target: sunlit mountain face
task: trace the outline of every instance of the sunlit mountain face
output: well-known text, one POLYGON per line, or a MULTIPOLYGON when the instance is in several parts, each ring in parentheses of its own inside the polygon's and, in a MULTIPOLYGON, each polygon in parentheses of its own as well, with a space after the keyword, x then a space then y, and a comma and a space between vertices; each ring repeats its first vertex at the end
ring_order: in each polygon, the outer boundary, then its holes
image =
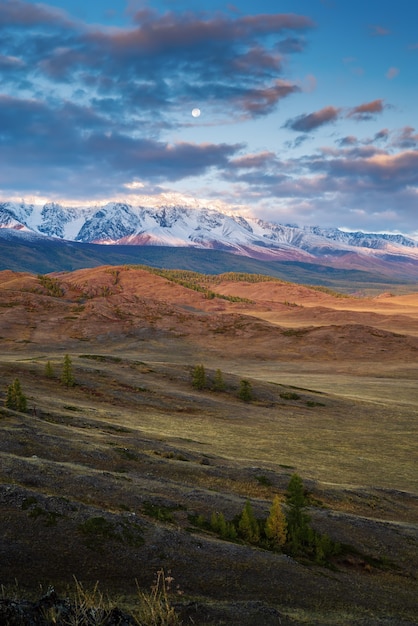
POLYGON ((266 261, 289 261, 321 264, 337 268, 358 269, 396 275, 404 272, 405 278, 418 275, 418 244, 414 239, 398 234, 351 232, 335 229, 279 224, 235 214, 229 214, 213 208, 182 206, 136 206, 125 203, 110 202, 101 206, 64 206, 56 203, 34 204, 23 202, 2 202, 0 206, 0 232, 3 238, 8 234, 23 237, 47 238, 54 241, 121 246, 160 246, 176 248, 190 248, 229 252, 239 256, 266 261))

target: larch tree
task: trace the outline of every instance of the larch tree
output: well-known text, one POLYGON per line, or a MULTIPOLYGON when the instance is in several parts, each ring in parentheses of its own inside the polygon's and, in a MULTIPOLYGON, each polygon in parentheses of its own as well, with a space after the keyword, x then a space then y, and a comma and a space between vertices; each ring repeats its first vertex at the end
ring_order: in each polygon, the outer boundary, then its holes
POLYGON ((250 402, 253 398, 251 382, 245 379, 242 379, 240 382, 240 386, 238 395, 241 400, 245 402, 250 402))
POLYGON ((286 517, 283 510, 281 496, 276 495, 273 500, 269 515, 267 518, 265 526, 265 533, 271 545, 275 549, 279 549, 286 543, 287 533, 287 526, 286 517))
POLYGON ((69 355, 65 354, 61 378, 61 382, 68 387, 71 387, 75 385, 75 381, 73 373, 72 365, 72 361, 69 355))
POLYGON ((305 550, 312 541, 312 530, 310 526, 310 517, 305 511, 307 500, 305 495, 305 491, 302 479, 298 474, 293 474, 288 485, 286 495, 286 501, 288 506, 286 518, 287 520, 287 541, 293 554, 297 555, 305 550))
POLYGON ((260 531, 258 522, 254 515, 251 504, 248 499, 246 502, 238 523, 238 534, 245 542, 253 544, 257 544, 260 539, 260 531))
POLYGON ((26 412, 27 408, 27 400, 25 396, 22 391, 20 382, 17 377, 12 384, 8 386, 7 391, 5 403, 6 407, 14 410, 22 412, 26 412))
POLYGON ((195 389, 201 390, 206 387, 206 374, 204 366, 202 364, 196 365, 193 371, 192 378, 192 384, 195 389))
POLYGON ((48 360, 45 366, 45 376, 48 378, 52 378, 54 377, 54 373, 52 365, 50 361, 48 360))
POLYGON ((213 387, 215 391, 224 391, 225 389, 225 384, 222 372, 219 368, 215 372, 213 387))

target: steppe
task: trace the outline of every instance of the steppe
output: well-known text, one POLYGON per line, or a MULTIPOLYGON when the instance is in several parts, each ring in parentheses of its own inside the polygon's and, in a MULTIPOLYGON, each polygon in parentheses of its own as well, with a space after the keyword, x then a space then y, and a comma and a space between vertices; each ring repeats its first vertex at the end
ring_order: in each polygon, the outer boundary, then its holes
POLYGON ((86 586, 95 584, 127 606, 133 601, 137 586, 150 587, 156 570, 170 571, 180 592, 172 597, 184 624, 412 625, 418 623, 418 480, 417 465, 418 293, 361 298, 257 276, 233 274, 209 276, 131 266, 106 267, 42 275, 4 270, 0 274, 0 505, 0 582, 7 591, 17 582, 22 593, 34 594, 52 585, 63 594, 75 578, 86 586), (236 542, 228 542, 193 525, 192 520, 219 511, 232 520, 249 498, 258 517, 267 516, 274 494, 284 494, 292 473, 300 474, 309 493, 312 526, 351 548, 351 552, 323 566, 236 542), (4 408, 6 387, 17 377, 29 402, 26 414, 4 408), (191 386, 193 367, 203 363, 209 383, 200 391, 191 386), (70 355, 76 385, 68 387, 60 381, 64 356, 70 355), (244 403, 237 394, 242 378, 250 381, 254 399, 244 403), (226 389, 222 391, 210 388, 217 369, 222 371, 226 389), (89 521, 106 520, 94 528, 89 521), (48 361, 54 374, 45 373, 48 361))

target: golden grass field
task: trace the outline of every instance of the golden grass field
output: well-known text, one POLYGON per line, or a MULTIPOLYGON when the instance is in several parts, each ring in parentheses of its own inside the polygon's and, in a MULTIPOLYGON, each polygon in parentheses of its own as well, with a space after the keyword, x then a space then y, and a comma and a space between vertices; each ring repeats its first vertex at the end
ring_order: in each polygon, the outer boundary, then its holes
POLYGON ((34 275, 0 271, 0 387, 2 404, 7 386, 18 376, 29 404, 26 415, 1 408, 1 538, 0 583, 6 586, 17 583, 28 593, 51 583, 63 590, 75 577, 89 586, 99 580, 102 587, 129 604, 137 580, 146 588, 159 568, 170 570, 184 593, 177 600, 185 624, 417 624, 418 518, 417 444, 418 294, 359 299, 283 282, 233 276, 188 278, 194 285, 179 284, 179 276, 162 276, 137 267, 106 267, 53 275, 50 283, 34 275), (249 497, 258 516, 266 515, 275 493, 283 494, 293 472, 301 475, 314 503, 309 512, 315 527, 358 550, 358 557, 338 561, 332 569, 297 562, 284 555, 225 541, 190 526, 190 516, 221 511, 231 520, 249 497), (218 367, 224 375, 226 391, 196 390, 191 384, 191 369, 202 362, 210 384, 218 367), (70 354, 76 385, 68 388, 60 382, 64 354, 70 354), (99 516, 109 521, 114 531, 88 534, 86 522, 99 516), (238 398, 239 383, 244 377, 252 382, 253 400, 247 404, 238 398), (155 519, 149 508, 170 513, 169 519, 155 519), (46 377, 45 366, 49 360, 55 374, 46 377), (196 284, 219 294, 209 298, 196 284))

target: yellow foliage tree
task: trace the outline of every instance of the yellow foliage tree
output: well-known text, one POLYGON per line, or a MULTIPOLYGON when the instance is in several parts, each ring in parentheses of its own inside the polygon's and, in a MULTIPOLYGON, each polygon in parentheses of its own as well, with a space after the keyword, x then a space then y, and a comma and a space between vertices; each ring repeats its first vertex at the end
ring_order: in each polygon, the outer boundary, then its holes
POLYGON ((282 547, 285 544, 287 535, 287 524, 285 515, 282 508, 282 502, 280 496, 276 495, 273 500, 269 515, 266 521, 265 529, 265 533, 273 548, 278 549, 282 547))

